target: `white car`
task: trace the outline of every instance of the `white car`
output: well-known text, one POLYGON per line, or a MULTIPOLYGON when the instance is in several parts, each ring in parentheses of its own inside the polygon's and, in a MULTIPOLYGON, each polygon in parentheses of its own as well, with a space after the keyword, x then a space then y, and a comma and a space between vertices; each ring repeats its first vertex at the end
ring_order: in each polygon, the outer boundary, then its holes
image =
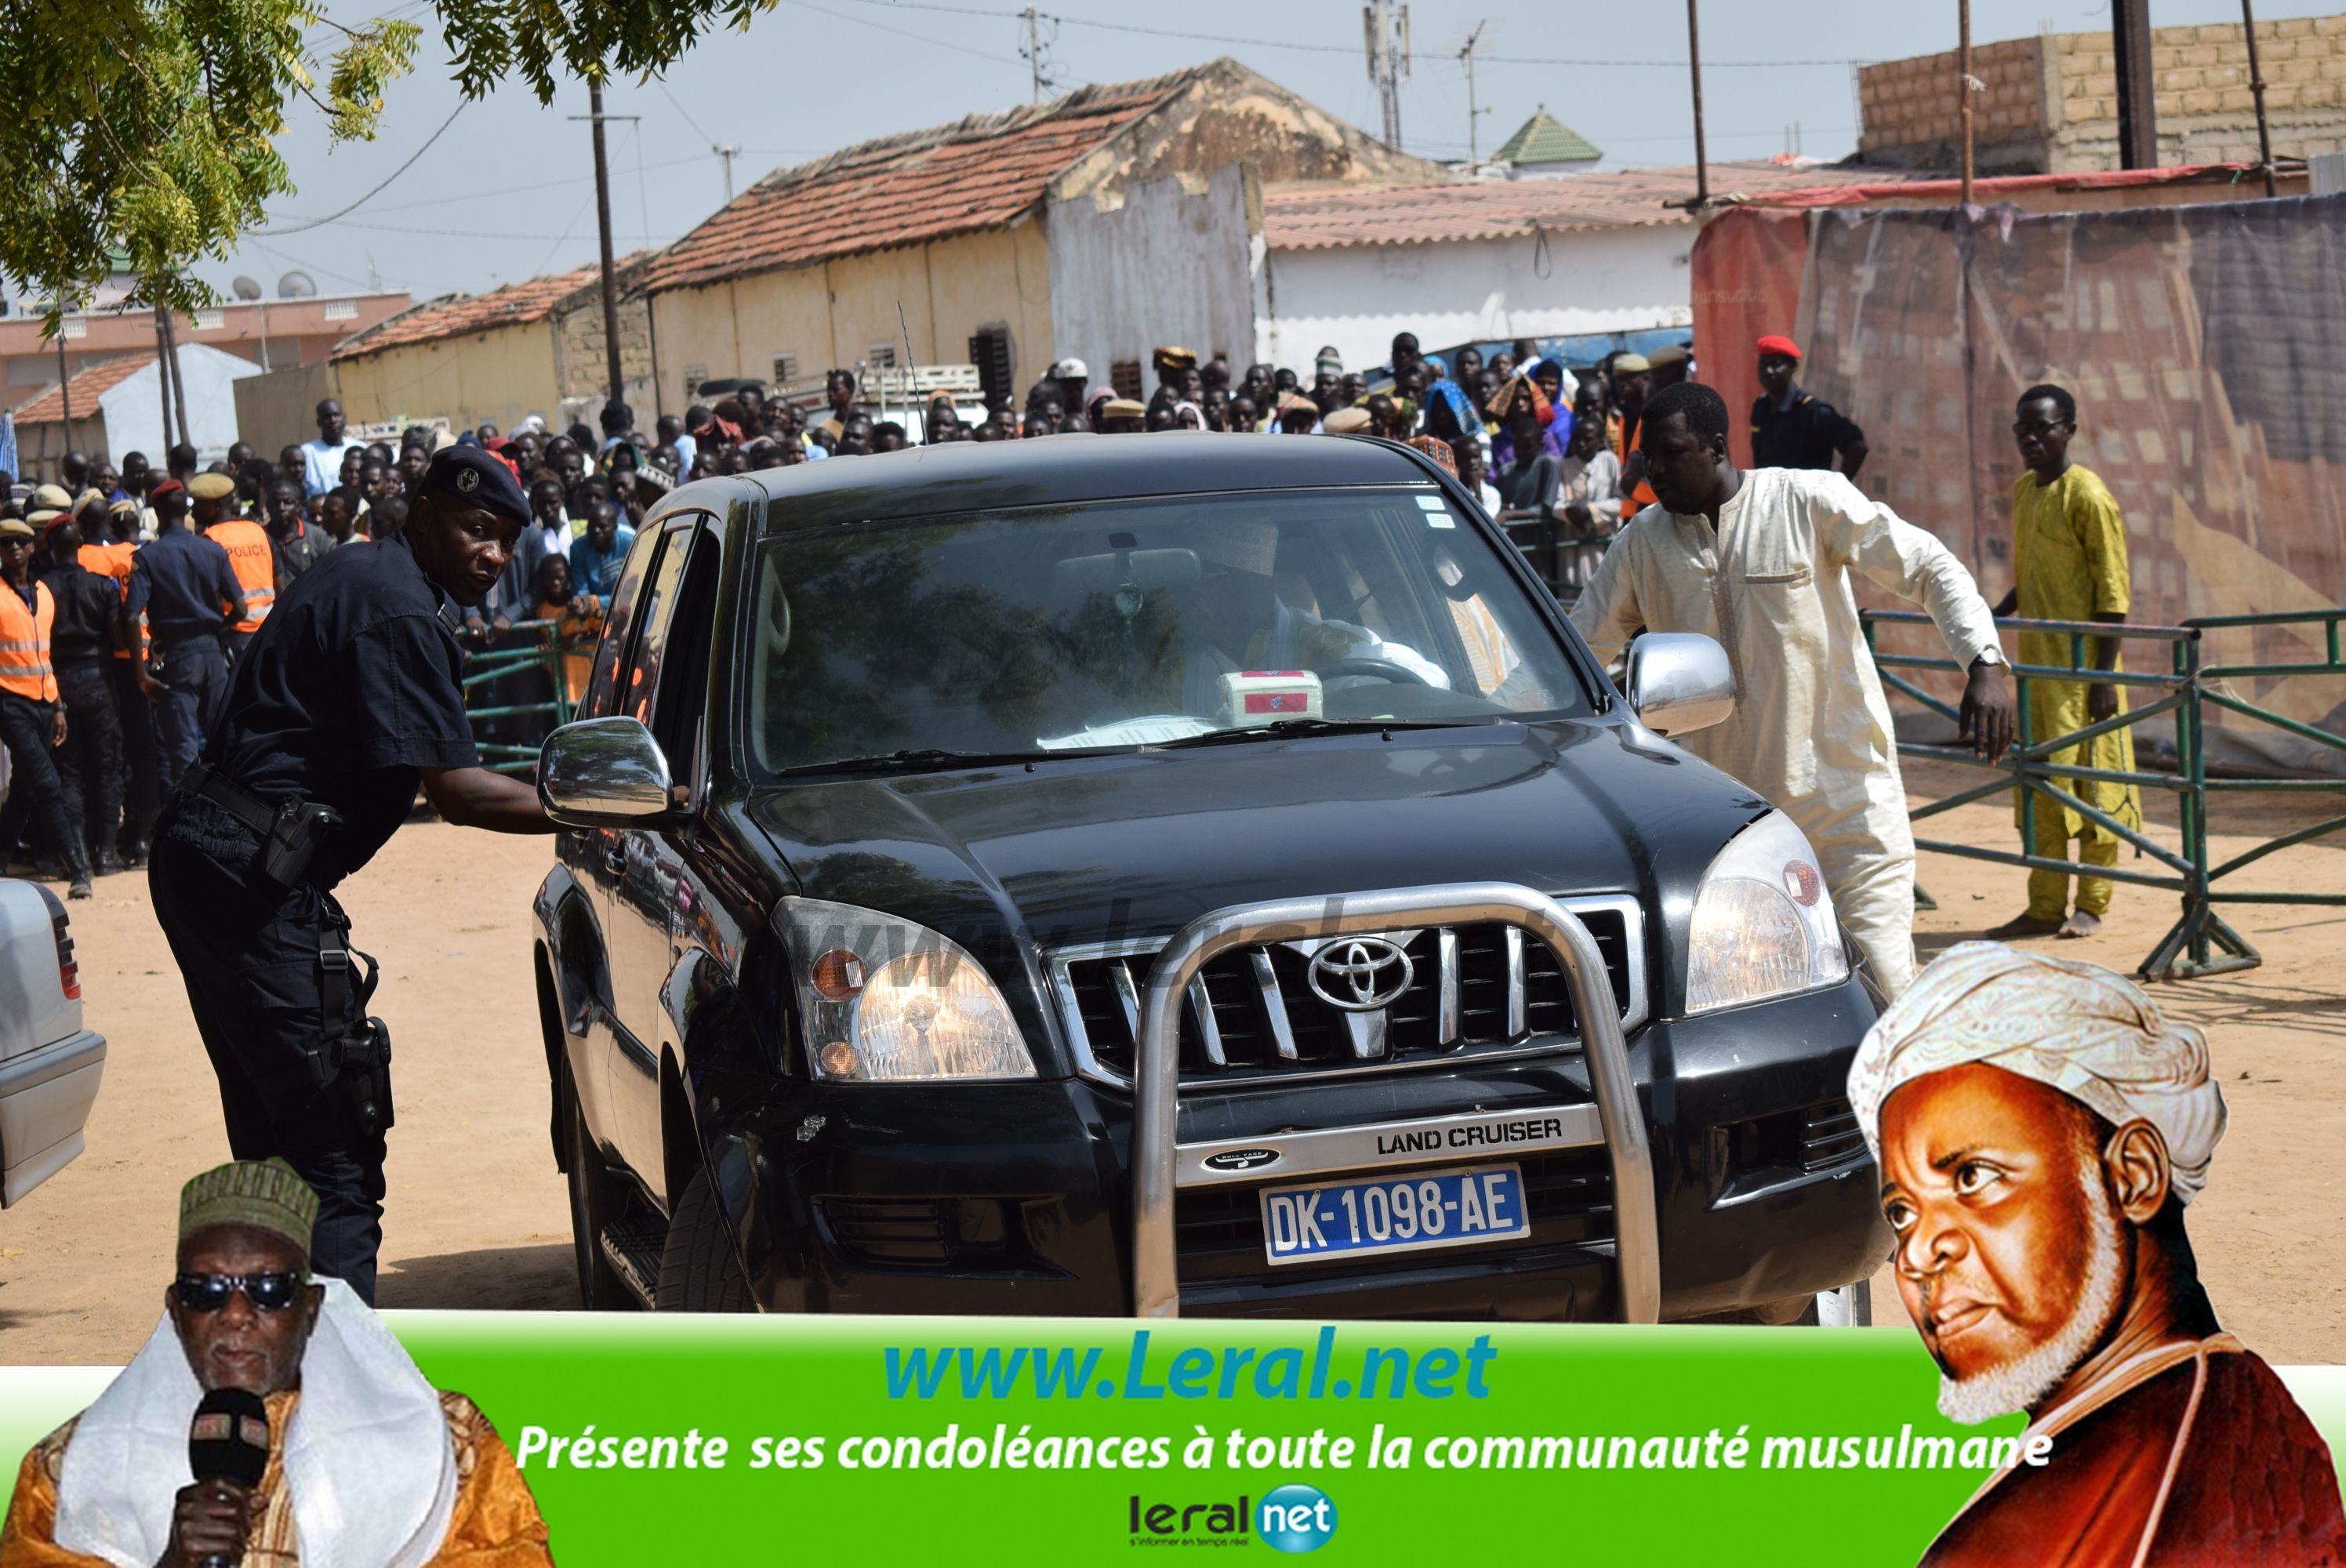
POLYGON ((107 1049, 105 1039, 83 1026, 80 988, 66 907, 50 891, 35 882, 0 878, 0 1207, 12 1207, 84 1150, 84 1127, 98 1091, 107 1049))

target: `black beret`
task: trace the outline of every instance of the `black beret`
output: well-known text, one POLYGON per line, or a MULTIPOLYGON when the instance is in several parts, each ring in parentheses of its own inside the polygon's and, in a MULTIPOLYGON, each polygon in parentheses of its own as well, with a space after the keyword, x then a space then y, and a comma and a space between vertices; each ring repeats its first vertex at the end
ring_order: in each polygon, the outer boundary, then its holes
POLYGON ((526 527, 531 520, 531 510, 516 475, 503 459, 483 448, 452 445, 434 453, 423 477, 419 494, 490 512, 526 527))

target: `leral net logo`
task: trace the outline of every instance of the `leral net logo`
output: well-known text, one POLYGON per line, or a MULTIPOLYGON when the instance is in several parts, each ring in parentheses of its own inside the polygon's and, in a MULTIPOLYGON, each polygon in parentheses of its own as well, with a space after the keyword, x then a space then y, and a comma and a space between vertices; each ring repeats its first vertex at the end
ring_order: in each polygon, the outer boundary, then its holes
POLYGON ((1314 1552, 1332 1536, 1338 1522, 1336 1507, 1323 1492, 1308 1484, 1291 1483, 1279 1487, 1265 1495, 1259 1507, 1258 1532, 1264 1543, 1281 1553, 1298 1553, 1314 1552))

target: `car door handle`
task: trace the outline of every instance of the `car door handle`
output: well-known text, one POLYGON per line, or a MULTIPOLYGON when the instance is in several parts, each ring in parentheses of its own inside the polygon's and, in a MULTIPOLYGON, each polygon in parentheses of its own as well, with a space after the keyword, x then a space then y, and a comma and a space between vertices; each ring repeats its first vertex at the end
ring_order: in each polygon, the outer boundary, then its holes
POLYGON ((624 848, 614 847, 604 850, 602 857, 602 863, 607 874, 615 880, 624 880, 627 869, 627 857, 624 848))

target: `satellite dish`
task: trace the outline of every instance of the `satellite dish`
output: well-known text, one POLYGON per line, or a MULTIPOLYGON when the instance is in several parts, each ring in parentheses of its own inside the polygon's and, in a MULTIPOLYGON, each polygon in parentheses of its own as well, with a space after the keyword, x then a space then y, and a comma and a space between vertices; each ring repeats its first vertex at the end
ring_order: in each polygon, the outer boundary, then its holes
POLYGON ((258 281, 248 276, 240 275, 233 280, 231 287, 235 297, 242 300, 260 300, 263 296, 263 290, 258 281))
POLYGON ((279 280, 278 294, 280 299, 290 299, 313 297, 317 295, 318 290, 314 280, 306 273, 298 270, 286 272, 279 280))

